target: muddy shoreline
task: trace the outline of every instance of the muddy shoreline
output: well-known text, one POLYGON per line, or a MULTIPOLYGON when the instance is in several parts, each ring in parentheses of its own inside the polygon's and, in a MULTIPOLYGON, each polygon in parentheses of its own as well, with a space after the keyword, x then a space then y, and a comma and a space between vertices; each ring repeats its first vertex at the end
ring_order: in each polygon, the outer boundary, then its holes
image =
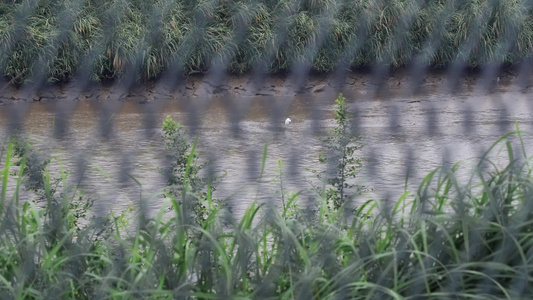
POLYGON ((531 89, 529 82, 520 77, 518 71, 511 69, 502 71, 495 79, 488 79, 480 72, 466 72, 451 84, 450 75, 443 71, 436 71, 425 74, 423 78, 415 78, 403 70, 392 72, 377 83, 376 76, 369 71, 350 72, 340 80, 329 74, 312 75, 307 77, 304 82, 299 83, 289 75, 274 75, 257 81, 250 75, 227 75, 221 80, 216 80, 207 75, 185 78, 171 90, 164 88, 160 81, 150 82, 125 88, 120 81, 99 83, 93 83, 83 86, 75 81, 59 84, 47 84, 37 90, 29 83, 16 87, 6 82, 0 82, 0 106, 21 103, 35 102, 80 101, 90 100, 100 102, 113 101, 129 101, 139 103, 148 103, 160 100, 187 98, 250 97, 292 97, 298 94, 333 94, 341 92, 348 97, 354 98, 363 97, 367 98, 397 95, 407 96, 418 93, 454 92, 459 91, 477 89, 484 92, 498 90, 519 89, 526 92, 531 89), (414 89, 413 81, 418 83, 414 89))

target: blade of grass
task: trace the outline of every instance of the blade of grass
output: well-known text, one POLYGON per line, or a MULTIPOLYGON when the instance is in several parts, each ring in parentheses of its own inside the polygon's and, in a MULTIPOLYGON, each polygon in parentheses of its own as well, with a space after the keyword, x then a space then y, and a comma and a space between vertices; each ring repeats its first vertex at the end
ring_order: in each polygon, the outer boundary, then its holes
POLYGON ((10 165, 10 161, 12 156, 13 144, 10 142, 7 150, 5 164, 3 172, 2 185, 2 192, 0 198, 0 216, 3 216, 4 210, 5 201, 6 197, 8 182, 10 165))
POLYGON ((261 177, 263 176, 266 164, 267 152, 268 147, 268 143, 265 143, 263 151, 262 160, 260 176, 259 178, 263 178, 261 177))

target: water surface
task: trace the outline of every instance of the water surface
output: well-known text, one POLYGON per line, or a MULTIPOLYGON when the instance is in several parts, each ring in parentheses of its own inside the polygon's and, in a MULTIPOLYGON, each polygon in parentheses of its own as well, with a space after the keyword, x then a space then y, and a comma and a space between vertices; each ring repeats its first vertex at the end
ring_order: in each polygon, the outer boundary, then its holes
MULTIPOLYGON (((310 189, 313 177, 309 169, 325 169, 318 162, 318 156, 322 148, 316 137, 324 134, 325 128, 333 126, 334 95, 321 94, 314 96, 237 98, 180 99, 144 104, 117 101, 102 103, 89 100, 76 102, 33 103, 0 107, 0 124, 5 135, 10 128, 18 128, 28 134, 41 151, 53 155, 52 171, 56 175, 61 167, 72 171, 71 180, 81 179, 82 188, 97 199, 96 209, 103 212, 111 210, 121 211, 137 203, 141 199, 148 201, 150 209, 154 211, 165 205, 160 195, 166 181, 157 169, 167 166, 163 143, 160 137, 162 120, 168 115, 187 127, 191 140, 198 138, 198 150, 202 158, 214 162, 205 170, 226 175, 214 195, 228 202, 238 213, 253 201, 278 201, 275 191, 280 189, 276 174, 278 158, 285 162, 285 183, 287 190, 304 191, 300 201, 308 204, 317 198, 310 189), (267 147, 266 172, 259 178, 265 143, 267 147), (282 124, 286 117, 293 119, 289 127, 282 124), (142 186, 138 185, 130 176, 134 177, 142 186)), ((374 190, 360 197, 357 202, 374 197, 395 199, 404 191, 407 172, 409 176, 408 188, 413 191, 426 173, 441 165, 463 160, 465 179, 476 158, 503 134, 515 129, 516 124, 527 131, 531 129, 533 111, 527 94, 511 91, 484 94, 469 91, 456 95, 434 93, 408 97, 394 96, 383 98, 358 97, 348 100, 364 146, 358 155, 366 159, 357 182, 374 190)), ((532 145, 532 138, 526 134, 525 145, 532 145)), ((505 159, 496 159, 498 163, 505 164, 505 159)))

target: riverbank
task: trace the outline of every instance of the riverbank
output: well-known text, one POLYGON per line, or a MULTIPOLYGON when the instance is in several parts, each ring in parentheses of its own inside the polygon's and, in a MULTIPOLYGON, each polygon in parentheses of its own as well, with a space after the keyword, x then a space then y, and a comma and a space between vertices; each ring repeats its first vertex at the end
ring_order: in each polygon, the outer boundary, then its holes
POLYGON ((209 76, 193 76, 183 79, 170 90, 161 80, 148 82, 143 84, 126 88, 121 81, 94 82, 83 86, 74 80, 67 83, 48 84, 36 90, 30 82, 18 87, 5 82, 0 82, 0 106, 5 105, 30 102, 83 101, 87 100, 100 102, 113 101, 127 101, 141 103, 183 98, 215 98, 230 97, 239 98, 262 97, 293 97, 297 95, 311 95, 316 96, 322 94, 334 95, 341 92, 351 99, 385 96, 389 94, 407 96, 418 93, 454 92, 477 89, 486 92, 490 89, 505 91, 512 89, 529 90, 530 86, 524 83, 517 70, 509 68, 502 71, 493 85, 487 85, 487 80, 480 71, 468 71, 458 78, 452 77, 456 81, 452 91, 450 87, 451 77, 443 70, 438 70, 425 74, 422 79, 411 76, 406 70, 397 70, 386 75, 380 82, 376 82, 374 74, 368 70, 351 71, 341 78, 328 74, 309 75, 303 81, 288 75, 274 75, 266 78, 256 79, 249 74, 241 75, 227 75, 222 79, 217 80, 209 76), (416 89, 413 82, 418 82, 416 89))

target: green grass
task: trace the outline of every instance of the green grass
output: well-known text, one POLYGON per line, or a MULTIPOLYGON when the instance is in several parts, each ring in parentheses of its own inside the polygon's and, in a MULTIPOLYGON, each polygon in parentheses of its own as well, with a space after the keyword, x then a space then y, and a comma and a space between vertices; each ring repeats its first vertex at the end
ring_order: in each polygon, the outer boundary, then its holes
POLYGON ((236 0, 227 1, 207 0, 172 1, 168 0, 140 1, 136 0, 88 1, 43 0, 39 1, 4 1, 0 3, 0 69, 5 77, 13 82, 67 81, 76 76, 98 80, 130 76, 134 80, 148 80, 158 78, 166 71, 170 74, 186 74, 205 73, 215 68, 232 73, 241 73, 255 70, 263 72, 286 72, 300 65, 316 72, 328 72, 341 68, 369 67, 378 64, 394 67, 402 67, 416 59, 428 66, 445 66, 457 59, 471 68, 489 63, 504 64, 516 64, 529 56, 533 48, 533 21, 530 2, 521 0, 438 1, 310 0, 294 1, 290 0, 266 1, 236 0))
MULTIPOLYGON (((196 156, 194 144, 187 157, 178 158, 184 169, 183 183, 177 192, 166 193, 171 212, 162 211, 149 219, 142 209, 124 211, 121 215, 99 216, 80 226, 80 205, 87 201, 74 189, 64 186, 60 189, 45 169, 35 169, 30 150, 17 152, 21 145, 10 144, 3 153, 2 188, 0 203, 0 294, 5 298, 32 299, 52 298, 65 299, 128 299, 139 298, 162 299, 187 298, 210 299, 294 299, 380 299, 530 299, 533 295, 531 275, 533 271, 533 187, 531 162, 523 144, 515 151, 507 140, 514 137, 521 139, 522 132, 518 130, 504 136, 480 159, 479 166, 488 164, 490 168, 476 168, 470 178, 459 179, 456 175, 461 165, 437 169, 426 176, 414 192, 407 192, 394 203, 372 200, 362 203, 354 210, 332 208, 317 194, 313 211, 298 208, 298 194, 283 190, 283 162, 277 164, 283 208, 251 203, 242 217, 237 219, 228 214, 222 203, 213 198, 209 184, 205 193, 194 193, 189 180, 196 156), (30 172, 41 172, 42 203, 26 202, 19 195, 19 190, 25 187, 30 172), (488 158, 501 148, 509 163, 503 166, 494 165, 488 158), (202 196, 203 212, 197 215, 186 201, 202 196), (7 190, 8 182, 15 182, 16 189, 7 190)), ((265 145, 262 169, 268 151, 265 145)))

